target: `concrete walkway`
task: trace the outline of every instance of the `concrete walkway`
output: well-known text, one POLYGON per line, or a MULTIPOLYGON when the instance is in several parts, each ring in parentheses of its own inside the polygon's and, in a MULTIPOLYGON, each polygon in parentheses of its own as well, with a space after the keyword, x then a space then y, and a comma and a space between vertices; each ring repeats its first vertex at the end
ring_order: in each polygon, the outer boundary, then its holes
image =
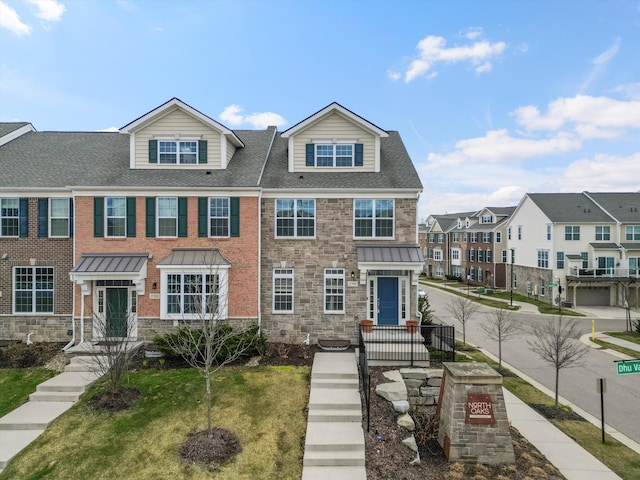
POLYGON ((608 468, 550 422, 503 387, 503 391, 508 417, 514 427, 533 445, 569 480, 617 480, 621 478, 608 468))
POLYGON ((100 377, 95 371, 92 357, 74 357, 66 367, 64 372, 48 380, 37 386, 36 391, 29 396, 29 401, 0 419, 0 473, 7 466, 11 459, 15 456, 34 440, 58 417, 69 409, 100 377))
POLYGON ((359 379, 356 355, 352 352, 348 353, 330 352, 332 353, 316 353, 312 367, 308 418, 303 465, 302 480, 366 480, 364 434, 362 428, 362 407, 359 389, 359 379))

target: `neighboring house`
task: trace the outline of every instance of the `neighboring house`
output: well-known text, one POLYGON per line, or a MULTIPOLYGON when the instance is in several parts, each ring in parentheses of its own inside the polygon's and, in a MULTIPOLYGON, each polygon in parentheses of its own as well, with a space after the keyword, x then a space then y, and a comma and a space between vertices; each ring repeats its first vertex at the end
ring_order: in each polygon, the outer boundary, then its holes
POLYGON ((0 141, 12 137, 0 147, 2 220, 0 247, 0 336, 14 338, 34 331, 36 340, 71 340, 82 341, 102 335, 91 321, 97 315, 107 320, 107 336, 146 339, 175 328, 179 319, 198 317, 211 304, 217 305, 220 316, 238 322, 260 323, 267 334, 277 339, 298 341, 306 336, 356 339, 358 319, 373 318, 381 324, 401 324, 417 315, 417 277, 424 263, 417 242, 417 202, 422 186, 397 132, 387 132, 335 103, 280 134, 273 126, 263 130, 231 130, 175 98, 121 128, 119 133, 65 132, 35 132, 29 124, 0 124, 0 141), (127 317, 128 325, 117 324, 113 319, 127 317))
POLYGON ((32 142, 38 135, 29 123, 1 123, 0 128, 0 229, 0 338, 23 340, 32 332, 52 340, 63 341, 68 339, 66 332, 71 326, 72 304, 72 286, 68 274, 73 264, 73 204, 70 191, 56 181, 56 174, 52 171, 42 176, 44 164, 39 164, 42 152, 37 149, 24 149, 15 145, 32 142), (35 159, 35 165, 27 162, 29 158, 35 159))
POLYGON ((476 216, 477 220, 468 230, 469 243, 467 245, 469 262, 467 271, 472 281, 489 287, 502 288, 507 287, 506 271, 507 253, 505 238, 507 220, 516 207, 485 207, 476 216))
POLYGON ((447 275, 462 276, 461 264, 456 261, 456 265, 452 265, 450 261, 450 249, 451 239, 448 233, 456 228, 456 224, 460 214, 432 215, 427 218, 427 225, 426 240, 423 249, 426 249, 425 262, 425 272, 429 278, 435 278, 444 279, 447 275))
POLYGON ((423 260, 417 240, 417 201, 423 186, 397 132, 384 130, 334 102, 287 130, 276 135, 260 185, 263 189, 262 204, 262 326, 269 335, 300 339, 309 333, 313 339, 332 337, 356 340, 359 319, 372 319, 379 325, 401 325, 417 316, 417 281, 423 267, 423 260))
POLYGON ((560 301, 567 301, 575 305, 614 305, 623 306, 626 300, 631 306, 638 306, 640 298, 638 289, 640 250, 640 193, 582 193, 525 194, 509 221, 507 227, 507 244, 514 257, 514 291, 537 297, 556 304, 560 301))

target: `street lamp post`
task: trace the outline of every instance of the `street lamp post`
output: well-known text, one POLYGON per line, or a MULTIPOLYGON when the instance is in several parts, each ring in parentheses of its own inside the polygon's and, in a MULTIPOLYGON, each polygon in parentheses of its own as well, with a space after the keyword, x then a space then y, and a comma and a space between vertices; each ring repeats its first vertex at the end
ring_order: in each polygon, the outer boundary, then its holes
POLYGON ((514 249, 512 248, 510 249, 511 253, 511 265, 510 286, 510 307, 513 308, 513 277, 514 257, 514 249))

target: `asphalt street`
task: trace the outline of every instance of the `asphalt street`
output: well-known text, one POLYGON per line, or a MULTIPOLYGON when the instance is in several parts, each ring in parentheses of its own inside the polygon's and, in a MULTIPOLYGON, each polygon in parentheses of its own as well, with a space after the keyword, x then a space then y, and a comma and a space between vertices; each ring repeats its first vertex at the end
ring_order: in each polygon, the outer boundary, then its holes
MULTIPOLYGON (((597 379, 602 378, 606 379, 606 392, 604 396, 604 412, 605 422, 635 441, 640 443, 640 414, 637 409, 637 400, 640 396, 640 374, 618 375, 614 361, 618 358, 597 349, 590 349, 579 366, 560 370, 559 395, 578 406, 597 418, 601 418, 600 394, 596 391, 597 379)), ((555 391, 555 369, 532 351, 529 342, 533 339, 532 327, 537 322, 546 321, 550 316, 537 314, 512 312, 513 318, 521 325, 522 333, 504 342, 502 346, 502 359, 551 390, 555 391)), ((479 346, 498 356, 498 343, 487 338, 480 325, 491 317, 493 308, 481 306, 476 315, 466 322, 466 341, 479 346)), ((457 338, 462 339, 462 326, 449 313, 448 306, 452 298, 451 294, 435 288, 422 286, 427 291, 436 322, 455 325, 457 338)), ((625 327, 625 319, 596 319, 596 331, 623 331, 625 327)), ((564 317, 576 321, 582 333, 591 333, 592 323, 591 318, 575 317, 564 317)))

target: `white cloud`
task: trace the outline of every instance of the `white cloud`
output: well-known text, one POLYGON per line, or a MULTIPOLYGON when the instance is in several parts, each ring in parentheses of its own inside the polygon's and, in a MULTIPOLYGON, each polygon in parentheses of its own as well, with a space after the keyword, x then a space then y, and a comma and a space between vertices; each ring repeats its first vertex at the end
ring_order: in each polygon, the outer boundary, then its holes
POLYGON ((513 113, 516 117, 516 121, 529 131, 544 130, 549 131, 562 129, 568 123, 580 125, 585 125, 599 128, 640 128, 640 101, 621 101, 606 97, 597 97, 578 95, 572 98, 560 98, 549 103, 546 115, 542 115, 537 107, 532 105, 518 108, 513 113))
POLYGON ((621 41, 619 37, 617 37, 612 46, 604 52, 593 59, 591 62, 594 66, 583 82, 579 89, 580 94, 586 92, 597 79, 599 77, 609 61, 616 55, 620 47, 621 41))
POLYGON ((480 27, 470 27, 464 36, 468 39, 473 40, 481 36, 484 30, 480 27))
POLYGON ((631 83, 617 86, 612 91, 621 93, 627 97, 633 100, 640 100, 640 82, 635 83, 631 83))
POLYGON ((11 31, 17 35, 28 35, 31 30, 30 26, 22 22, 19 16, 15 10, 0 0, 0 28, 5 28, 11 31))
POLYGON ((598 154, 592 159, 580 159, 571 163, 566 167, 559 183, 560 188, 564 191, 637 191, 640 187, 640 181, 638 177, 638 167, 640 163, 640 153, 636 153, 627 157, 603 154, 598 154))
POLYGON ((275 126, 279 127, 284 125, 287 123, 285 119, 278 114, 271 112, 258 112, 247 115, 242 115, 243 108, 236 104, 232 104, 225 108, 223 112, 218 116, 222 121, 232 126, 239 126, 246 123, 251 125, 257 129, 263 129, 269 126, 275 126))
POLYGON ((428 36, 420 41, 417 46, 420 55, 411 62, 405 74, 405 83, 410 82, 421 76, 433 76, 435 72, 431 71, 437 63, 451 63, 468 62, 475 66, 477 74, 490 71, 492 66, 490 59, 500 56, 508 46, 505 42, 492 43, 485 40, 462 46, 446 47, 446 39, 439 36, 428 36))
POLYGON ((549 139, 538 139, 518 138, 510 136, 506 129, 488 131, 485 136, 458 141, 455 146, 456 150, 450 153, 444 154, 429 153, 428 162, 431 167, 437 167, 442 165, 453 166, 466 164, 470 162, 481 162, 496 163, 517 162, 527 158, 542 156, 571 151, 580 148, 581 144, 578 140, 569 135, 561 134, 549 139))
POLYGON ((37 8, 36 15, 37 17, 47 21, 59 21, 66 10, 66 7, 61 3, 56 0, 25 0, 29 3, 33 5, 37 8))
POLYGON ((400 79, 401 78, 401 74, 395 71, 389 70, 387 70, 387 77, 394 81, 396 81, 400 79))

